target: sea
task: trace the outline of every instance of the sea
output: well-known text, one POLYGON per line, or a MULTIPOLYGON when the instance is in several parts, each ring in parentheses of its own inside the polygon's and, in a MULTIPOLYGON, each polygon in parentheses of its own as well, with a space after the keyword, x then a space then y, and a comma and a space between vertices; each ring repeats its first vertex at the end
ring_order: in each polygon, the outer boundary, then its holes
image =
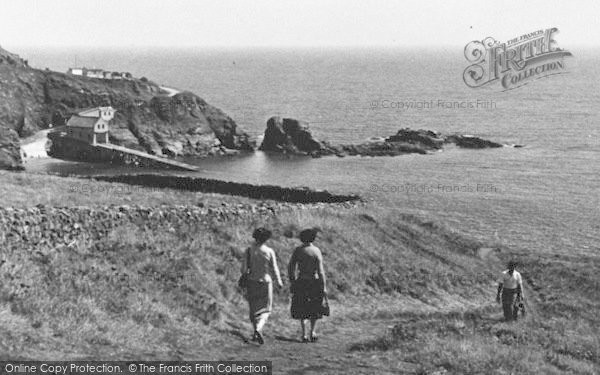
MULTIPOLYGON (((160 84, 182 90, 190 90, 224 111, 249 133, 258 137, 263 135, 268 117, 277 115, 307 121, 316 138, 334 143, 359 143, 374 137, 387 137, 402 128, 427 129, 448 133, 471 134, 506 144, 517 144, 525 147, 475 150, 453 148, 427 155, 408 155, 393 157, 326 157, 317 159, 264 154, 260 152, 236 157, 214 158, 192 161, 200 167, 199 176, 250 183, 304 186, 340 193, 357 193, 376 206, 416 215, 495 246, 507 246, 524 253, 535 252, 541 256, 577 254, 600 255, 600 50, 567 48, 574 56, 565 59, 566 73, 536 80, 516 89, 505 91, 498 85, 473 89, 464 84, 463 72, 468 65, 461 47, 442 46, 438 48, 281 48, 93 49, 79 48, 15 50, 35 67, 63 71, 75 65, 130 72, 137 77, 145 76, 160 84)), ((28 162, 28 169, 40 173, 86 174, 128 173, 127 168, 39 159, 28 162)))

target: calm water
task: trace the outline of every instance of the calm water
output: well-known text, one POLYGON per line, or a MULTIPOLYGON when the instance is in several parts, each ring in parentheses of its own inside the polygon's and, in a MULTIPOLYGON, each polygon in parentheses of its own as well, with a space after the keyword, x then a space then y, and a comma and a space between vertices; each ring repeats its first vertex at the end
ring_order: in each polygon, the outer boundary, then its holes
MULTIPOLYGON (((505 143, 525 144, 526 148, 508 148, 479 151, 451 149, 431 155, 412 155, 390 158, 328 158, 318 159, 273 157, 259 152, 250 156, 199 161, 202 176, 238 181, 324 188, 338 192, 355 192, 373 200, 377 204, 432 218, 478 238, 515 247, 524 251, 567 252, 581 251, 598 254, 600 247, 600 113, 600 81, 596 68, 600 62, 600 50, 571 50, 575 57, 565 60, 570 73, 540 80, 516 90, 501 92, 496 88, 470 89, 462 82, 462 72, 466 65, 461 49, 419 50, 240 50, 121 51, 117 50, 19 51, 36 67, 65 71, 70 66, 83 65, 130 72, 173 87, 191 90, 226 112, 250 133, 261 135, 268 117, 275 115, 289 116, 309 121, 316 137, 334 142, 361 142, 372 136, 387 136, 404 127, 473 134, 505 143), (437 102, 476 101, 491 103, 488 109, 438 108, 437 102), (434 108, 413 109, 381 108, 395 102, 427 102, 434 101, 434 108)), ((52 161, 31 163, 31 169, 40 171, 90 173, 88 165, 52 161)), ((93 172, 120 172, 98 166, 93 172)))

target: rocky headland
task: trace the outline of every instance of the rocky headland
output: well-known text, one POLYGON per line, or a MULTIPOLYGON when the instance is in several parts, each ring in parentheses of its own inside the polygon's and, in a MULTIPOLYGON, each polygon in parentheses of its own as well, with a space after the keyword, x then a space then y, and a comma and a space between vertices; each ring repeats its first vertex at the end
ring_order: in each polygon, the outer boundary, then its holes
POLYGON ((264 135, 263 141, 259 148, 262 151, 306 155, 317 157, 333 155, 340 156, 392 156, 411 153, 426 154, 433 151, 441 150, 445 145, 452 144, 462 148, 478 149, 503 147, 503 144, 468 135, 452 134, 446 135, 428 130, 413 130, 408 128, 400 129, 397 133, 386 138, 375 139, 359 144, 343 144, 335 145, 328 142, 315 139, 311 133, 307 122, 289 118, 272 117, 267 122, 267 126, 264 135))
POLYGON ((0 169, 23 169, 19 147, 21 138, 27 137, 41 130, 64 125, 71 115, 81 109, 97 106, 113 106, 117 111, 110 130, 110 142, 116 144, 158 155, 171 156, 201 156, 226 153, 238 150, 253 150, 255 145, 250 136, 222 111, 191 92, 173 93, 162 88, 157 84, 147 79, 111 80, 83 77, 46 70, 35 69, 29 66, 28 62, 17 55, 0 48, 0 169))

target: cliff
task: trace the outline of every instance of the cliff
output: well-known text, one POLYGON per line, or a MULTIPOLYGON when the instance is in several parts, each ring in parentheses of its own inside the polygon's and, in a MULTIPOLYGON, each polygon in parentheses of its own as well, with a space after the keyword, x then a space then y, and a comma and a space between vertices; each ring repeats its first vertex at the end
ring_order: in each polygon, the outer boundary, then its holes
POLYGON ((203 156, 235 150, 253 150, 254 144, 250 138, 232 119, 219 109, 207 103, 201 98, 190 92, 178 93, 172 96, 156 84, 145 79, 119 80, 107 80, 68 75, 47 70, 40 70, 29 67, 27 61, 0 48, 0 169, 18 169, 22 167, 19 150, 19 137, 26 137, 42 129, 64 125, 73 112, 83 108, 109 105, 118 110, 110 128, 110 142, 156 154, 170 156, 182 155, 193 156, 203 156))

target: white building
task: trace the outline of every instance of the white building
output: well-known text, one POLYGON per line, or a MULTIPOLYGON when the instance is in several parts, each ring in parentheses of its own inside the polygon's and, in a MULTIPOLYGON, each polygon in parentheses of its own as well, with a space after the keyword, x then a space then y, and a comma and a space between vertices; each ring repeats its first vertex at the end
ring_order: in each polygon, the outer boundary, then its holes
POLYGON ((106 71, 102 69, 90 69, 83 67, 81 68, 69 68, 67 74, 87 77, 92 78, 106 79, 115 80, 119 80, 123 79, 128 80, 134 79, 130 72, 116 72, 106 71))
POLYGON ((90 78, 104 78, 104 71, 101 69, 87 69, 87 71, 86 76, 90 78))
POLYGON ((70 118, 67 123, 67 136, 95 145, 99 143, 109 143, 108 133, 109 129, 109 123, 114 117, 115 110, 111 106, 107 107, 97 107, 83 110, 70 118))
POLYGON ((83 76, 84 74, 84 68, 70 68, 68 72, 70 74, 74 75, 78 75, 83 76))

